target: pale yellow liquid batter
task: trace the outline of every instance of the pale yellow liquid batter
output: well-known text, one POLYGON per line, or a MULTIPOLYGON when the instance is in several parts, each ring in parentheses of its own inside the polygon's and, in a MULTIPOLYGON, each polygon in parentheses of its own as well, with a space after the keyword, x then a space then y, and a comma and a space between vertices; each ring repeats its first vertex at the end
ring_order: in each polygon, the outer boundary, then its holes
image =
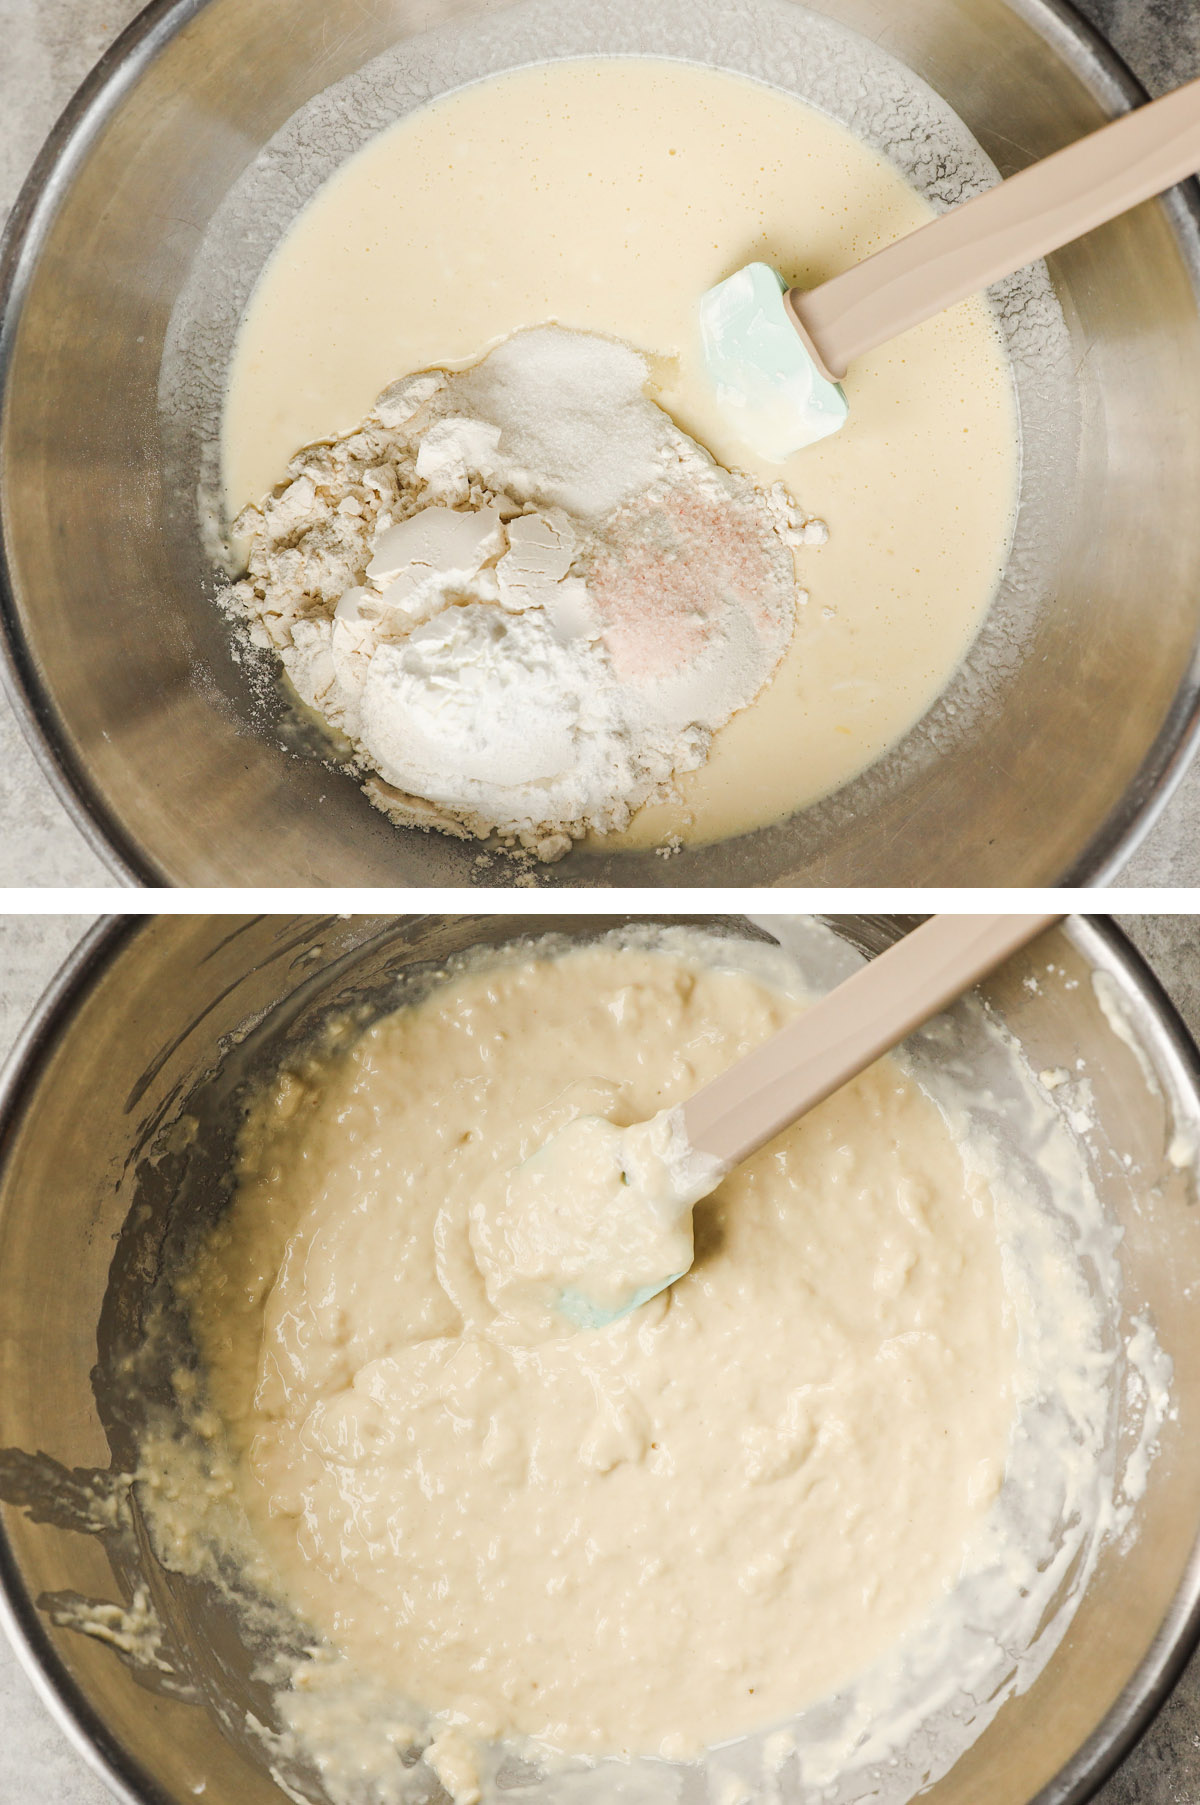
MULTIPOLYGON (((582 1112, 628 1125, 676 1103, 795 1014, 799 1004, 762 981, 675 952, 604 944, 554 956, 525 953, 444 981, 425 1001, 377 1023, 348 1051, 282 1080, 250 1123, 235 1201, 181 1285, 206 1367, 209 1399, 227 1428, 239 1494, 276 1584, 350 1660, 472 1737, 527 1735, 562 1751, 682 1754, 779 1720, 856 1676, 951 1591, 999 1489, 1014 1418, 1014 1342, 990 1192, 965 1163, 933 1103, 889 1060, 882 1061, 738 1169, 696 1213, 696 1264, 673 1288, 607 1329, 535 1335, 492 1305, 472 1249, 473 1209, 492 1184, 582 1112)), ((204 1503, 194 1489, 178 1503, 181 1521, 204 1503)))
POLYGON ((1003 567, 1017 492, 1018 436, 1012 382, 999 334, 984 299, 974 298, 857 362, 846 381, 851 417, 845 430, 778 467, 756 462, 722 419, 701 365, 695 303, 706 289, 752 258, 764 260, 804 287, 818 283, 928 220, 931 209, 876 152, 798 100, 741 77, 686 64, 641 58, 544 64, 486 80, 443 98, 389 128, 324 186, 279 247, 248 307, 231 373, 223 450, 231 511, 269 491, 299 446, 353 427, 388 383, 413 369, 470 362, 515 330, 550 321, 623 339, 656 359, 654 398, 720 461, 786 484, 804 508, 829 523, 829 544, 797 552, 800 582, 808 591, 791 648, 765 693, 719 732, 706 767, 681 779, 682 803, 644 807, 627 831, 603 842, 653 844, 672 833, 704 842, 775 820, 842 785, 894 744, 942 692, 977 631, 1003 567))

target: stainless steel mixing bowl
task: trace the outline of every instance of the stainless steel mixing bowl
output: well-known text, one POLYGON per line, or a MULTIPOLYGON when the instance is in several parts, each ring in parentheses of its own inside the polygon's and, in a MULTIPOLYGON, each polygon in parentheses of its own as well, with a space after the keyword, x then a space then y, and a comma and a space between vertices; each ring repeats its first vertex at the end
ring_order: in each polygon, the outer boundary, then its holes
MULTIPOLYGON (((198 267, 217 284, 224 272, 205 235, 236 184, 297 109, 412 34, 443 27, 497 34, 497 17, 521 10, 509 0, 156 0, 110 52, 56 130, 16 210, 3 263, 3 595, 11 688, 48 771, 101 852, 142 881, 219 885, 507 883, 505 862, 481 870, 471 846, 390 826, 344 772, 330 771, 279 708, 263 710, 212 601, 212 565, 200 519, 202 400, 184 389, 168 427, 159 404, 163 351, 198 267)), ((1200 692, 1200 511, 1200 240, 1194 183, 1059 253, 1050 266, 1070 331, 1071 445, 1021 502, 1025 555, 1010 576, 985 649, 922 724, 872 772, 787 823, 665 861, 651 853, 572 856, 541 876, 566 885, 1011 884, 1103 880, 1166 798, 1194 736, 1200 692)), ((819 0, 815 11, 882 44, 947 99, 1005 175, 1054 150, 1140 97, 1136 86, 1060 0, 819 0)), ((560 0, 559 55, 603 47, 611 10, 560 0)), ((644 9, 644 48, 674 54, 696 6, 661 0, 644 9)), ((239 244, 266 258, 270 234, 251 216, 239 244)), ((212 377, 222 379, 229 345, 212 339, 212 377)), ((725 9, 732 44, 745 22, 725 9)))
MULTIPOLYGON (((161 1572, 141 1533, 111 1534, 109 1470, 127 1471, 134 1447, 111 1374, 141 1336, 138 1301, 171 1256, 180 1213, 214 1207, 228 1192, 228 1159, 241 1087, 276 1061, 333 1004, 382 997, 400 969, 531 931, 591 935, 629 917, 576 917, 240 918, 173 917, 113 923, 93 933, 66 965, 24 1036, 0 1104, 0 1509, 0 1595, 20 1652, 59 1719, 123 1797, 140 1805, 266 1805, 283 1797, 265 1770, 264 1748, 246 1733, 245 1708, 265 1719, 270 1705, 236 1630, 201 1589, 161 1572), (155 1671, 124 1664, 113 1648, 65 1626, 81 1600, 130 1600, 141 1585, 169 1626, 155 1671)), ((988 990, 992 1006, 1019 1037, 1034 1070, 1085 1063, 1094 1090, 1088 1160, 1106 1209, 1123 1225, 1124 1318, 1146 1309, 1174 1366, 1174 1406, 1131 1532, 1103 1552, 1068 1634, 1028 1693, 1007 1702, 978 1742, 926 1795, 938 1805, 1058 1805, 1085 1797, 1127 1750, 1179 1672, 1200 1629, 1200 1348, 1192 1296, 1200 1266, 1200 1219, 1194 1171, 1171 1163, 1174 1135, 1200 1127, 1200 1056, 1144 965, 1110 924, 1077 920, 1012 963, 988 990), (1091 980, 1098 971, 1110 980, 1126 1027, 1118 1038, 1091 980)), ((841 917, 833 925, 860 950, 876 951, 898 932, 895 919, 841 917)), ((742 919, 715 923, 734 935, 757 932, 742 919)))

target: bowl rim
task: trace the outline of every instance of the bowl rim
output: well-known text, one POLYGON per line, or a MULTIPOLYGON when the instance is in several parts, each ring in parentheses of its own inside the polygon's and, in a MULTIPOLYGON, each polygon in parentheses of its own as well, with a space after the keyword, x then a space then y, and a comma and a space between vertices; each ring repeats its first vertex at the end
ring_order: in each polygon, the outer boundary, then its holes
MULTIPOLYGON (((212 0, 151 0, 102 55, 53 126, 22 187, 0 238, 0 421, 7 409, 14 344, 29 283, 57 209, 91 143, 157 55, 212 0)), ((174 882, 110 807, 73 747, 22 631, 0 509, 0 682, 41 772, 91 850, 123 885, 158 887, 174 882)), ((1191 659, 1159 729, 1133 779, 1104 822, 1055 881, 1059 886, 1101 886, 1110 883, 1149 832, 1171 799, 1200 741, 1200 632, 1191 659)), ((1112 117, 1148 99, 1149 94, 1116 51, 1067 0, 1004 0, 1075 72, 1112 117)), ((1200 181, 1191 177, 1161 197, 1200 308, 1200 181)))
MULTIPOLYGON (((1200 1535, 1198 1531, 1177 1590, 1152 1642, 1125 1688, 1077 1750, 1026 1805, 1085 1805, 1141 1738, 1168 1699, 1200 1640, 1200 1535)), ((170 1799, 129 1750, 113 1736, 63 1662, 24 1583, 6 1531, 0 1521, 0 1622, 24 1671, 56 1724, 90 1767, 126 1805, 173 1805, 170 1799)), ((161 915, 100 917, 84 934, 60 966, 26 1022, 0 1072, 0 1167, 4 1163, 26 1106, 81 1005, 127 947, 161 915)), ((1110 916, 1071 915, 1057 928, 1094 971, 1105 971, 1118 983, 1139 1035, 1151 1051, 1156 1072, 1168 1078, 1173 1095, 1188 1095, 1200 1115, 1200 1047, 1148 962, 1110 916)), ((540 918, 505 912, 503 919, 535 925, 540 918)), ((721 918, 698 915, 697 923, 721 918)))

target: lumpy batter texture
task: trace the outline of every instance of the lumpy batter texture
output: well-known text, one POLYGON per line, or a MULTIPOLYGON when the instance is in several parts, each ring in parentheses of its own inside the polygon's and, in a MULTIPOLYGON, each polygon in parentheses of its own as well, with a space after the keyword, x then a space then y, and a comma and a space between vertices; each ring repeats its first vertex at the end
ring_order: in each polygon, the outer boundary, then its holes
POLYGON ((183 1283, 216 1410, 226 1423, 250 1525, 288 1597, 350 1659, 449 1722, 482 1736, 527 1735, 565 1751, 687 1752, 784 1717, 866 1667, 949 1590, 999 1488, 1013 1419, 1014 1350, 989 1190, 965 1165, 937 1109, 895 1063, 885 1059, 734 1173, 696 1213, 696 1264, 672 1290, 604 1331, 539 1333, 493 1308, 471 1249, 472 1206, 491 1185, 580 1113, 633 1124, 676 1102, 782 1025, 802 1005, 755 978, 669 950, 607 942, 563 952, 523 949, 451 976, 340 1051, 281 1077, 248 1124, 237 1196, 183 1283))

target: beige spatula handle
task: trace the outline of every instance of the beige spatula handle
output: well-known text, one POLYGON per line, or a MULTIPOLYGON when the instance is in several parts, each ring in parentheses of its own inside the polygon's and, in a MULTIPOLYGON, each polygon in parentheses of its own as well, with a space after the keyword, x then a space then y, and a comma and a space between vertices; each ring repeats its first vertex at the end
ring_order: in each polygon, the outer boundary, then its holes
POLYGON ((810 352, 831 380, 840 380, 853 359, 1169 187, 1200 168, 1200 79, 1141 107, 947 213, 815 289, 790 291, 784 301, 810 352))
POLYGON ((798 1019, 694 1094, 683 1107, 684 1125, 692 1147, 735 1165, 958 997, 1061 916, 946 916, 932 917, 840 985, 798 1019))

